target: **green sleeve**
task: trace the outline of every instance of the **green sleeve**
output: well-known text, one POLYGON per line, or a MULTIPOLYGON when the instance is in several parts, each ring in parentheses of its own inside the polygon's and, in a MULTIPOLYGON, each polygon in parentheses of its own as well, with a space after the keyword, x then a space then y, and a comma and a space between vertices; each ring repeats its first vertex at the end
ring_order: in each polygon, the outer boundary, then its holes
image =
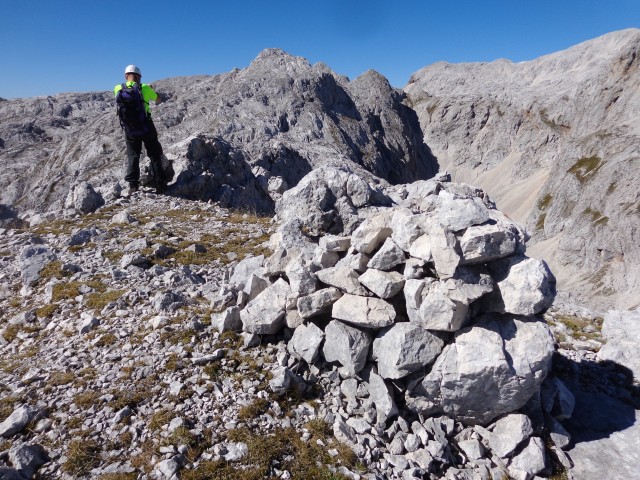
POLYGON ((156 92, 147 84, 141 84, 141 89, 144 101, 147 103, 152 100, 154 101, 157 100, 158 96, 156 92))
POLYGON ((113 92, 114 90, 114 95, 118 95, 117 94, 122 88, 122 84, 119 84, 115 86, 113 92))

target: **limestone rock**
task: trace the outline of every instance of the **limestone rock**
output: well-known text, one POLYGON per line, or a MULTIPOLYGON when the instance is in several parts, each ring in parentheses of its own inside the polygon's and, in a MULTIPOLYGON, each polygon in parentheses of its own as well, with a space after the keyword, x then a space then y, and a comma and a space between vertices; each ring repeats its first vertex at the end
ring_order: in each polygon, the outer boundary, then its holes
POLYGON ((491 436, 487 439, 492 452, 502 458, 506 458, 515 451, 517 447, 530 437, 534 433, 530 419, 526 415, 518 414, 509 414, 495 422, 491 436))
POLYGON ((301 317, 305 319, 330 311, 332 306, 343 294, 336 288, 328 288, 319 290, 309 295, 298 298, 297 303, 297 309, 301 317))
POLYGON ((104 205, 104 200, 100 194, 96 192, 91 184, 85 181, 83 181, 73 186, 70 191, 65 202, 66 206, 75 208, 75 210, 84 214, 91 213, 104 205))
POLYGON ((42 245, 33 245, 24 247, 20 254, 20 262, 21 278, 24 285, 29 286, 38 280, 40 275, 40 271, 49 263, 56 259, 56 255, 49 247, 42 245))
POLYGON ((35 416, 38 412, 29 406, 20 406, 13 411, 0 425, 0 437, 9 438, 23 430, 35 416))
POLYGON ((488 316, 456 333, 453 343, 446 346, 415 394, 427 396, 418 401, 412 393, 407 399, 414 409, 422 411, 443 411, 467 424, 485 424, 502 414, 514 411, 523 406, 538 389, 548 372, 553 351, 553 340, 547 325, 538 321, 524 321, 510 317, 488 316), (424 402, 424 398, 436 400, 424 402), (491 389, 487 391, 487 385, 491 385, 491 389))
POLYGON ((391 216, 391 212, 386 210, 375 214, 365 219, 352 234, 352 244, 357 251, 366 254, 370 254, 375 250, 391 236, 392 231, 390 227, 391 216))
POLYGON ((542 439, 533 436, 529 441, 526 447, 518 455, 513 458, 508 467, 510 475, 515 480, 529 480, 546 468, 545 458, 545 448, 542 439))
POLYGON ((359 283, 358 279, 359 275, 356 271, 346 267, 333 267, 317 271, 316 274, 317 278, 322 282, 326 284, 337 288, 349 294, 356 295, 367 295, 367 290, 359 283))
POLYGON ((243 326, 243 331, 258 334, 273 334, 280 330, 284 323, 284 319, 287 297, 290 292, 290 287, 283 279, 279 279, 272 285, 266 289, 253 300, 240 312, 240 316, 243 326))
POLYGON ((401 291, 405 283, 405 280, 403 275, 397 272, 390 272, 378 270, 373 268, 370 268, 358 278, 359 282, 370 290, 379 297, 384 299, 388 299, 393 297, 401 291))
POLYGON ((420 326, 410 323, 397 323, 390 327, 381 331, 373 342, 372 356, 377 362, 379 376, 388 379, 397 379, 426 367, 432 363, 440 353, 444 345, 442 340, 420 326))
MULTIPOLYGON (((32 478, 40 467, 50 460, 46 451, 41 445, 35 444, 15 444, 9 450, 9 460, 12 466, 25 478, 32 478)), ((4 478, 1 474, 0 477, 4 478)))
POLYGON ((390 270, 406 261, 404 252, 391 238, 387 238, 382 246, 370 260, 367 265, 370 268, 385 271, 390 270))
POLYGON ((486 296, 484 310, 502 313, 510 313, 518 315, 532 315, 540 312, 549 307, 555 298, 556 288, 555 278, 544 261, 532 258, 522 257, 510 257, 495 261, 488 264, 489 271, 496 282, 496 290, 493 294, 486 296))
POLYGON ((325 329, 325 340, 323 348, 323 354, 327 362, 339 362, 346 371, 351 374, 357 374, 365 365, 369 348, 372 342, 371 335, 361 330, 336 320, 332 320, 325 329))
POLYGON ((504 229, 498 225, 486 224, 488 225, 473 226, 466 229, 460 240, 460 246, 462 259, 461 264, 473 264, 486 263, 515 253, 518 245, 518 240, 516 236, 512 231, 504 229))
POLYGON ((396 313, 392 305, 381 299, 370 297, 364 297, 353 295, 345 294, 333 304, 332 315, 334 318, 339 319, 354 325, 366 328, 382 328, 393 324, 396 316, 396 313))
POLYGON ((324 332, 312 323, 301 325, 295 329, 293 336, 288 345, 288 351, 300 357, 310 364, 314 363, 320 350, 320 346, 324 338, 324 332))

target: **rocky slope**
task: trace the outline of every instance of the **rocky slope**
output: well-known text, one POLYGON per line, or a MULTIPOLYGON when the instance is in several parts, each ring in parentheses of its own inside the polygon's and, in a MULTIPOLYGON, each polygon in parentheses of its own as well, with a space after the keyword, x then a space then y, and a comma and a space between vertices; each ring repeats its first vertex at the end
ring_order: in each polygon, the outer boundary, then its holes
POLYGON ((503 59, 489 63, 433 64, 415 73, 405 88, 409 103, 417 112, 428 144, 438 159, 441 169, 451 172, 454 180, 480 186, 487 191, 505 213, 526 224, 532 236, 532 255, 547 259, 558 278, 560 288, 570 292, 574 303, 585 302, 597 307, 632 308, 640 303, 640 276, 640 199, 637 186, 640 181, 640 65, 640 30, 630 29, 612 33, 569 49, 530 61, 515 63, 503 59))
MULTIPOLYGON (((569 328, 574 320, 547 313, 548 326, 539 315, 553 300, 553 278, 542 262, 524 257, 526 233, 494 208, 482 190, 449 183, 445 177, 383 189, 347 171, 327 168, 312 171, 278 201, 276 220, 230 211, 214 204, 140 193, 131 198, 111 198, 94 213, 81 216, 72 208, 27 218, 32 225, 0 229, 0 389, 0 473, 7 478, 100 478, 104 480, 140 478, 370 478, 529 478, 571 468, 570 434, 563 426, 573 415, 575 396, 564 384, 594 385, 630 409, 638 399, 618 367, 610 366, 604 382, 593 383, 593 369, 584 373, 580 363, 591 361, 602 344, 598 320, 583 319, 578 328, 569 328), (335 200, 326 204, 326 216, 318 215, 316 198, 311 192, 335 200), (344 225, 343 236, 329 235, 323 229, 344 225), (560 345, 555 347, 549 331, 554 331, 560 345)), ((74 191, 74 205, 87 206, 94 195, 89 187, 74 191)))
MULTIPOLYGON (((424 144, 415 112, 402 104, 402 94, 391 87, 383 76, 371 71, 352 81, 338 75, 322 64, 311 65, 304 59, 291 56, 279 50, 265 50, 247 68, 220 75, 176 78, 160 81, 153 85, 166 101, 152 111, 167 157, 174 162, 175 182, 170 193, 194 199, 223 201, 226 205, 262 211, 272 210, 274 200, 284 191, 294 186, 309 171, 323 165, 350 165, 353 170, 368 172, 393 184, 431 177, 438 170, 435 161, 424 144)), ((0 203, 15 206, 18 210, 60 208, 73 182, 89 179, 94 187, 110 190, 114 181, 123 177, 124 145, 115 113, 115 101, 110 91, 84 94, 64 94, 51 97, 11 100, 0 103, 0 158, 4 167, 0 175, 0 203)))

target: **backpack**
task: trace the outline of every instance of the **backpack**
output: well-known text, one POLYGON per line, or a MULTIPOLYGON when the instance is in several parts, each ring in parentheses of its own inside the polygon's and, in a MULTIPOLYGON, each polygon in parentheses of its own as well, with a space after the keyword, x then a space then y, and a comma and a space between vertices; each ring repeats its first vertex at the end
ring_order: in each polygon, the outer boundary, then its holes
POLYGON ((149 118, 145 108, 140 86, 136 83, 129 87, 124 82, 121 88, 116 95, 117 111, 121 126, 128 137, 142 137, 150 131, 149 118))

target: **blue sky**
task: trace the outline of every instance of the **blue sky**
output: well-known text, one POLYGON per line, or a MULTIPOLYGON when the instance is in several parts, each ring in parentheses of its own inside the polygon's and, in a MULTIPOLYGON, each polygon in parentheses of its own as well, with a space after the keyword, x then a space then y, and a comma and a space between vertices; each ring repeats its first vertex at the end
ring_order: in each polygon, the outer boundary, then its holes
POLYGON ((612 31, 640 27, 640 0, 398 0, 394 1, 318 0, 155 1, 85 0, 0 0, 0 97, 9 98, 48 95, 59 93, 109 90, 121 80, 125 65, 133 62, 141 67, 145 81, 184 75, 225 73, 235 67, 244 68, 265 48, 277 47, 315 63, 321 61, 339 73, 354 78, 368 69, 374 69, 385 75, 395 87, 403 87, 413 72, 434 62, 491 61, 501 57, 520 62, 560 50, 612 31))

